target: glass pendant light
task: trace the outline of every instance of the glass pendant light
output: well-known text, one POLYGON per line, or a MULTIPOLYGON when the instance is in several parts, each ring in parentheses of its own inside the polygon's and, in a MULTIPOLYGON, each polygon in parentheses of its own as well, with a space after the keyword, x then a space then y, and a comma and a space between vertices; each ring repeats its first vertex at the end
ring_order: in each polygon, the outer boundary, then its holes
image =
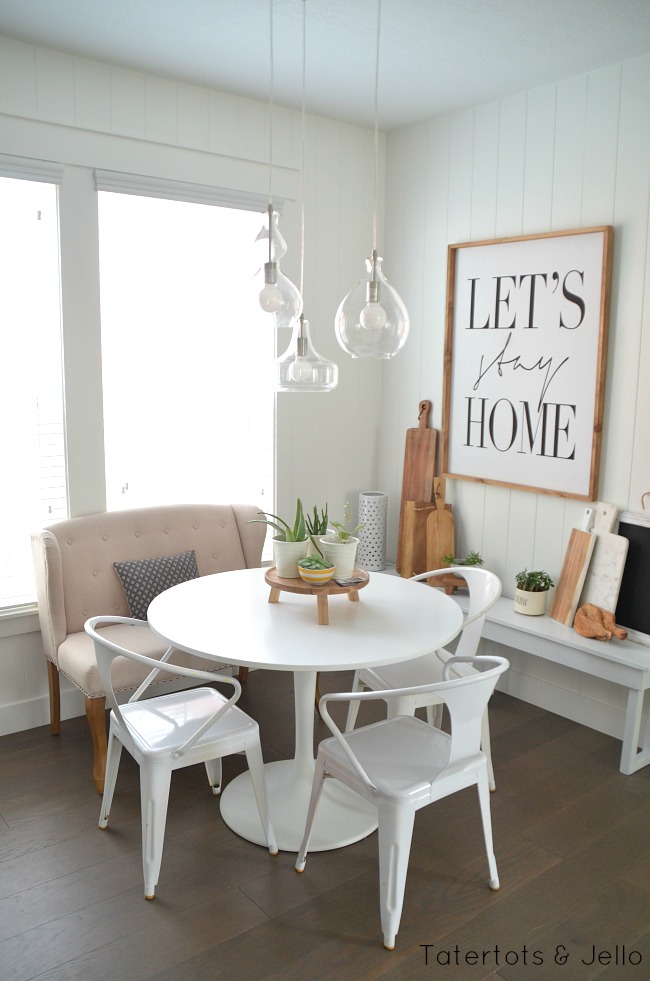
POLYGON ((301 315, 294 325, 291 342, 285 354, 276 360, 276 391, 295 391, 326 392, 335 389, 338 379, 338 369, 336 365, 322 358, 314 348, 309 334, 309 322, 301 315))
POLYGON ((264 283, 259 293, 259 304, 265 312, 272 314, 275 327, 289 327, 302 313, 303 302, 301 292, 280 269, 280 259, 288 249, 278 227, 279 216, 270 201, 267 209, 268 223, 257 236, 256 242, 264 241, 268 243, 266 252, 268 257, 264 263, 264 283))
MULTIPOLYGON (((276 371, 276 390, 280 392, 328 392, 336 388, 338 381, 338 366, 321 357, 315 349, 311 341, 308 321, 301 313, 294 325, 291 341, 286 352, 275 361, 276 371)), ((302 151, 301 196, 301 255, 300 294, 303 288, 305 239, 304 224, 305 116, 305 61, 306 39, 306 0, 303 0, 303 55, 302 78, 302 151)))
POLYGON ((375 78, 375 160, 372 251, 366 262, 367 273, 340 303, 336 316, 335 327, 337 339, 342 348, 354 358, 391 358, 402 348, 406 341, 409 329, 409 316, 406 308, 398 293, 387 281, 382 270, 382 260, 377 251, 377 196, 378 174, 378 93, 381 14, 381 0, 378 0, 375 78))
POLYGON ((274 87, 273 32, 273 0, 270 0, 270 96, 269 119, 269 203, 267 209, 267 225, 263 227, 257 237, 256 242, 266 242, 266 259, 263 265, 263 281, 259 293, 259 302, 263 311, 272 315, 274 327, 289 327, 302 313, 303 302, 301 292, 280 269, 280 259, 286 254, 287 245, 278 228, 279 215, 273 205, 272 185, 273 169, 273 121, 274 87))

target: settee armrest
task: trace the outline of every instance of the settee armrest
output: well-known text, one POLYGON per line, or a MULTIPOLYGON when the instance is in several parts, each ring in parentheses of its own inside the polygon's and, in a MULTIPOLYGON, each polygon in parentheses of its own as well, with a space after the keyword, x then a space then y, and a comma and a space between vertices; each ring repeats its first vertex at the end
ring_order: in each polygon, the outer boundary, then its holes
POLYGON ((39 621, 44 652, 47 658, 58 666, 58 648, 67 635, 66 617, 63 590, 62 562, 59 544, 55 536, 49 530, 42 530, 31 534, 31 543, 37 595, 39 621))

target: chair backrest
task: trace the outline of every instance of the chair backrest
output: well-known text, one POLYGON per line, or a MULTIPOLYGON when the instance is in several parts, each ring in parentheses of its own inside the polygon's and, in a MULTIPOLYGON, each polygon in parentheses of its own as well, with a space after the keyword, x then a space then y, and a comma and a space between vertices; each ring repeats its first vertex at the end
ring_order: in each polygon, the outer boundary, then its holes
MULTIPOLYGON (((451 722, 448 767, 475 756, 481 751, 481 732, 483 715, 500 675, 508 669, 510 663, 503 657, 502 656, 451 657, 444 667, 443 681, 425 685, 398 689, 327 694, 322 697, 319 704, 321 715, 357 773, 370 790, 378 790, 350 747, 346 737, 332 720, 327 707, 328 701, 375 700, 379 699, 388 701, 413 695, 434 694, 447 705, 451 722), (474 669, 469 674, 459 677, 449 677, 459 663, 470 663, 474 669)), ((353 730, 349 737, 361 730, 353 730)))
POLYGON ((462 628, 455 652, 458 657, 472 657, 477 654, 486 615, 501 595, 502 587, 501 580, 493 573, 478 566, 460 566, 435 570, 412 577, 414 581, 454 574, 466 580, 469 592, 469 607, 464 619, 462 628))
POLYGON ((202 671, 170 662, 170 657, 174 648, 169 647, 160 660, 149 657, 117 644, 102 632, 100 628, 120 624, 130 625, 135 629, 149 629, 147 622, 127 617, 96 616, 86 621, 83 628, 93 641, 98 668, 104 687, 108 704, 117 717, 126 734, 129 732, 114 691, 112 681, 112 667, 116 657, 123 657, 147 666, 151 669, 149 674, 138 688, 129 698, 129 702, 137 701, 161 672, 166 672, 212 683, 216 681, 227 683, 234 688, 232 696, 184 743, 176 749, 173 755, 176 758, 182 755, 195 744, 203 733, 238 700, 241 694, 241 686, 238 680, 234 677, 202 671))

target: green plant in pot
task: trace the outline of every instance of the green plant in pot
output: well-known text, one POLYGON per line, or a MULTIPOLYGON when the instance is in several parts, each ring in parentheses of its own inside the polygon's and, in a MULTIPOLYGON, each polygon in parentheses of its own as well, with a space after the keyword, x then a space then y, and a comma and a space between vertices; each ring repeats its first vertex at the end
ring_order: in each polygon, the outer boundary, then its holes
POLYGON ((555 585, 550 575, 546 571, 525 569, 515 575, 515 584, 516 582, 514 605, 517 612, 529 615, 541 615, 546 613, 548 590, 555 585))
POLYGON ((317 553, 322 554, 319 541, 320 537, 326 535, 328 531, 328 506, 326 504, 324 509, 319 512, 315 505, 311 513, 305 513, 305 524, 314 549, 317 553))
POLYGON ((331 579, 334 574, 334 565, 319 554, 312 554, 298 561, 299 576, 306 582, 316 585, 321 585, 326 583, 331 579))
POLYGON ((339 579, 349 578, 353 573, 359 541, 355 534, 362 529, 363 523, 351 528, 352 523, 351 512, 349 502, 345 503, 344 510, 344 518, 342 522, 332 521, 333 531, 329 531, 326 535, 321 537, 319 546, 324 558, 335 564, 334 578, 339 579))
POLYGON ((299 559, 306 557, 310 540, 307 530, 302 502, 298 497, 296 507, 296 513, 292 524, 277 515, 260 511, 264 518, 252 519, 251 523, 263 523, 277 530, 277 534, 273 540, 273 559, 277 574, 283 578, 300 578, 297 563, 299 559))
POLYGON ((476 551, 470 551, 467 555, 465 559, 462 560, 450 553, 442 556, 442 560, 446 565, 453 566, 483 566, 484 561, 480 554, 476 551))

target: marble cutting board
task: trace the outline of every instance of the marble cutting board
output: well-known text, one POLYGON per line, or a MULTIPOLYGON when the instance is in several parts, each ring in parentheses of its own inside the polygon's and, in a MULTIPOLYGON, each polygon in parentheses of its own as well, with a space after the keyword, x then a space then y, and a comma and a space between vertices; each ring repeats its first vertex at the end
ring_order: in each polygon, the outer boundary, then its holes
POLYGON ((594 547, 588 568, 579 604, 592 603, 607 611, 614 613, 616 609, 629 543, 627 538, 607 532, 593 531, 594 547))

